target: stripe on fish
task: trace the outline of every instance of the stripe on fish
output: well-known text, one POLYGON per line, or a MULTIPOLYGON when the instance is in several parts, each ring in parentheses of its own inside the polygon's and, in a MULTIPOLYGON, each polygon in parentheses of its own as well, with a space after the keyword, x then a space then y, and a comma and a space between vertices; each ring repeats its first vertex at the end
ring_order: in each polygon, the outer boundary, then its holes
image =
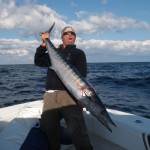
MULTIPOLYGON (((61 80, 68 90, 76 99, 77 100, 94 116, 110 131, 112 132, 112 131, 108 124, 109 123, 115 126, 116 126, 110 117, 100 98, 99 99, 98 95, 94 89, 88 82, 78 71, 67 59, 67 58, 62 55, 58 49, 56 49, 52 42, 51 43, 50 39, 46 39, 46 45, 51 62, 51 64, 53 69, 61 80)), ((51 28, 47 31, 44 33, 48 32, 50 33, 53 28, 55 24, 56 23, 54 23, 51 28)))

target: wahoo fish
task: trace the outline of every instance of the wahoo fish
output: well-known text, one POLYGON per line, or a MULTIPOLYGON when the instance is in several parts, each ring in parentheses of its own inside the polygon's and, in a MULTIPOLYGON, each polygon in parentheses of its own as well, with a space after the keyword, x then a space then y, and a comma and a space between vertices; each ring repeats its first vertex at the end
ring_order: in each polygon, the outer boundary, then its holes
MULTIPOLYGON (((60 51, 56 49, 56 48, 50 40, 51 39, 46 39, 46 47, 48 51, 49 56, 51 61, 51 67, 56 73, 63 83, 67 89, 76 99, 80 103, 94 116, 110 131, 112 132, 112 131, 108 124, 109 123, 115 126, 117 126, 115 124, 110 117, 100 98, 99 99, 98 95, 94 89, 88 82, 78 71, 60 52, 60 51)), ((53 28, 55 23, 54 23, 50 29, 44 33, 48 32, 50 33, 53 28)))

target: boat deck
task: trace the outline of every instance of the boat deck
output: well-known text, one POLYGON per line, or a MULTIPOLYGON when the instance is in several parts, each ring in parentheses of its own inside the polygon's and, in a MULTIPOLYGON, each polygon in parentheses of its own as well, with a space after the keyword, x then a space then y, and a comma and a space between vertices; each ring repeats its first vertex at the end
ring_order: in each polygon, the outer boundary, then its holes
MULTIPOLYGON (((90 138, 93 148, 93 150, 128 150, 124 148, 119 146, 120 145, 117 145, 109 141, 107 141, 107 140, 100 137, 96 135, 92 134, 89 133, 90 138)), ((65 146, 67 145, 62 145, 61 150, 76 150, 74 146, 72 145, 67 146, 69 145, 65 146)))
MULTIPOLYGON (((117 126, 117 128, 112 126, 110 127, 113 131, 112 133, 109 131, 102 125, 88 112, 84 110, 85 119, 91 142, 93 146, 94 150, 135 150, 133 149, 140 150, 150 150, 150 123, 149 119, 144 118, 123 112, 118 111, 114 110, 108 110, 112 118, 117 126)), ((21 137, 20 134, 23 135, 26 139, 26 135, 29 131, 35 124, 40 117, 42 110, 43 101, 39 100, 37 101, 31 102, 3 108, 0 109, 0 150, 5 150, 10 149, 15 150, 19 150, 19 148, 17 148, 13 149, 13 146, 20 147, 24 140, 20 139, 19 145, 16 145, 14 138, 15 137, 17 136, 17 138, 21 137), (5 147, 5 146, 8 148, 3 148, 2 145, 5 147)), ((72 145, 62 145, 61 150, 75 150, 74 146, 72 145)), ((60 124, 65 125, 63 121, 60 124)), ((18 138, 17 141, 18 143, 18 138)))
POLYGON ((123 149, 125 148, 119 146, 119 145, 112 143, 112 142, 98 136, 94 134, 89 134, 91 141, 92 145, 93 143, 94 150, 126 150, 128 149, 123 149))
MULTIPOLYGON (((119 146, 120 145, 115 144, 110 141, 107 141, 107 140, 96 135, 91 133, 89 133, 90 140, 92 145, 94 149, 92 150, 128 150, 124 148, 119 146)), ((75 149, 74 145, 61 145, 61 150, 75 150, 75 149)), ((3 150, 5 149, 1 149, 1 146, 0 145, 0 149, 3 150)))
MULTIPOLYGON (((114 150, 128 150, 124 148, 123 148, 116 144, 112 143, 112 142, 105 139, 101 137, 91 133, 89 133, 90 140, 92 145, 94 149, 95 150, 111 150, 109 149, 114 150)), ((74 145, 61 145, 61 150, 75 150, 75 149, 74 145)), ((1 127, 1 131, 0 133, 3 131, 1 127)), ((1 149, 1 146, 0 145, 0 149, 3 150, 5 149, 1 149)), ((1 124, 3 122, 0 122, 0 126, 1 124)))

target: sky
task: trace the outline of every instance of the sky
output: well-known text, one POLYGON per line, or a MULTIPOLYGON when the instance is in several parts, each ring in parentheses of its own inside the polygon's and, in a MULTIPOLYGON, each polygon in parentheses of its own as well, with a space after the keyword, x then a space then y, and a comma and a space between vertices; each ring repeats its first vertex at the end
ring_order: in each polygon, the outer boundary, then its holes
POLYGON ((36 49, 41 43, 41 38, 38 33, 48 30, 51 25, 55 22, 55 26, 51 35, 51 40, 56 47, 62 43, 61 38, 61 31, 66 26, 72 26, 75 30, 77 35, 76 44, 78 48, 82 49, 85 53, 87 58, 87 62, 150 62, 150 8, 149 10, 150 0, 0 0, 0 65, 7 64, 34 64, 34 56, 36 49))

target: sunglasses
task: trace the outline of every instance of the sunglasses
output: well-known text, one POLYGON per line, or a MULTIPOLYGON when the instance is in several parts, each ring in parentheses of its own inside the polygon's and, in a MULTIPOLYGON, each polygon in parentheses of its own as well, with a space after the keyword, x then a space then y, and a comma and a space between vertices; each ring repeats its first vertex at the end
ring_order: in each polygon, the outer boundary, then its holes
POLYGON ((63 35, 67 35, 70 34, 75 36, 77 35, 73 32, 69 31, 68 32, 64 32, 63 35))

